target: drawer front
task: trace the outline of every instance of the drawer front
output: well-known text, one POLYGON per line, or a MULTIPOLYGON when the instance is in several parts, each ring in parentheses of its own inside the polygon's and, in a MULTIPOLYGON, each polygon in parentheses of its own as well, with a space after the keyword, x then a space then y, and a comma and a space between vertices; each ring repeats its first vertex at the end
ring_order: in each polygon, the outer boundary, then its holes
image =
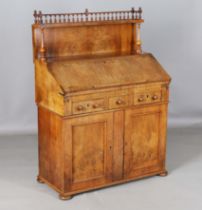
POLYGON ((162 97, 161 96, 161 90, 159 89, 155 89, 157 90, 151 90, 137 91, 134 96, 134 104, 136 105, 140 104, 155 103, 160 102, 162 97))
POLYGON ((97 99, 95 100, 87 101, 77 102, 73 103, 73 114, 78 114, 92 112, 101 111, 105 109, 105 103, 104 99, 97 99))
POLYGON ((129 105, 129 100, 128 95, 124 95, 122 96, 118 96, 109 98, 109 109, 119 108, 120 107, 124 107, 129 105))

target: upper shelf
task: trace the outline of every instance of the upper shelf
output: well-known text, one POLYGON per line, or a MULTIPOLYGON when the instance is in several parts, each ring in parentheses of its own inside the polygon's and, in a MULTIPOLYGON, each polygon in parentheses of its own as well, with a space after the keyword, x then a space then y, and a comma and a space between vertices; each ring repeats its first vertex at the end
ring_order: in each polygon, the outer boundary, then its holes
POLYGON ((45 14, 40 11, 39 12, 35 11, 34 16, 35 20, 32 26, 34 60, 38 59, 45 62, 48 59, 54 57, 61 57, 84 56, 104 54, 120 54, 124 53, 133 54, 141 54, 142 50, 141 47, 140 30, 140 26, 143 22, 142 15, 142 8, 136 9, 132 8, 131 10, 120 11, 90 12, 87 10, 83 13, 77 13, 45 14))
POLYGON ((47 62, 48 68, 50 72, 54 77, 58 83, 63 89, 67 93, 96 89, 108 88, 112 87, 132 85, 145 83, 150 82, 169 82, 170 78, 163 68, 154 57, 150 54, 144 54, 140 55, 134 55, 120 56, 100 58, 65 60, 51 60, 47 62))

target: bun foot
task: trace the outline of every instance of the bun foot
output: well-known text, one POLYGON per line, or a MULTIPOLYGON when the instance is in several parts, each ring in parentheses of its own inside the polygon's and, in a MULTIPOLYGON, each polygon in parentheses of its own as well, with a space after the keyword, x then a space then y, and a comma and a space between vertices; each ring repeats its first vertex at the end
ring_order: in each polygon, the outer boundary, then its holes
POLYGON ((38 175, 37 178, 37 182, 41 183, 42 184, 45 182, 42 180, 41 179, 38 175))
POLYGON ((70 196, 62 195, 64 194, 59 194, 60 201, 61 200, 69 200, 73 197, 69 195, 70 196))
POLYGON ((169 172, 165 171, 161 173, 160 172, 159 176, 164 177, 168 175, 168 173, 169 172))

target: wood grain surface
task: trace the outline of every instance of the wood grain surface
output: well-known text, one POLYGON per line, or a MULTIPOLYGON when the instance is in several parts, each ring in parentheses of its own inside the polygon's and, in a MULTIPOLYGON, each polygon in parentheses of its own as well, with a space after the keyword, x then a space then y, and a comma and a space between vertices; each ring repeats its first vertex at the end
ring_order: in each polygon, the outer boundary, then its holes
POLYGON ((90 190, 126 182, 148 176, 159 175, 167 175, 165 166, 167 125, 167 114, 169 98, 169 85, 171 78, 151 53, 142 53, 140 31, 140 25, 143 21, 141 8, 137 10, 133 9, 129 11, 125 11, 93 13, 87 10, 83 13, 47 14, 40 12, 34 12, 35 22, 32 27, 33 37, 33 55, 35 67, 35 100, 38 107, 39 172, 37 180, 41 183, 45 183, 58 192, 61 200, 70 199, 72 195, 90 190))

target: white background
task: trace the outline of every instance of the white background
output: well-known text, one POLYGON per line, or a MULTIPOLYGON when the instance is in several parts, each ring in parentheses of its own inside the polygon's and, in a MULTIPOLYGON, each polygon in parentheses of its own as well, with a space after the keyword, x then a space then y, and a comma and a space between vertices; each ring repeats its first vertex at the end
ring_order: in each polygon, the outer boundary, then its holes
POLYGON ((182 126, 202 123, 202 1, 200 0, 138 0, 83 0, 76 0, 72 1, 64 0, 1 0, 0 3, 0 103, 0 134, 5 133, 34 133, 37 129, 37 113, 34 101, 34 69, 32 59, 32 50, 31 27, 33 20, 32 14, 34 9, 41 10, 45 12, 75 12, 83 11, 87 8, 92 11, 107 10, 129 9, 134 6, 142 6, 145 22, 142 27, 143 51, 152 52, 172 77, 171 92, 169 114, 169 126, 182 126))

